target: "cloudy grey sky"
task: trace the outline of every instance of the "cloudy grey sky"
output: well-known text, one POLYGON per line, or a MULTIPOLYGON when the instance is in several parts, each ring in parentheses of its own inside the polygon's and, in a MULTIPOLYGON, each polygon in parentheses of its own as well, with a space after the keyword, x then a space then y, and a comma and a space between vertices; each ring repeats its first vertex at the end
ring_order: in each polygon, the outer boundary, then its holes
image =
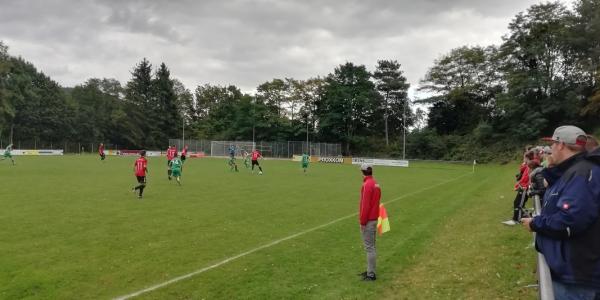
POLYGON ((130 79, 130 70, 145 56, 155 67, 164 61, 171 70, 172 76, 179 79, 192 91, 199 84, 233 84, 250 93, 260 84, 271 79, 289 77, 300 79, 327 75, 338 65, 347 61, 365 65, 373 71, 378 59, 394 59, 400 62, 413 89, 436 58, 453 48, 465 45, 499 44, 509 22, 517 14, 539 0, 371 0, 252 0, 186 0, 178 1, 80 0, 0 0, 0 39, 9 46, 9 53, 22 56, 64 86, 74 86, 92 77, 116 78, 124 84, 130 79))

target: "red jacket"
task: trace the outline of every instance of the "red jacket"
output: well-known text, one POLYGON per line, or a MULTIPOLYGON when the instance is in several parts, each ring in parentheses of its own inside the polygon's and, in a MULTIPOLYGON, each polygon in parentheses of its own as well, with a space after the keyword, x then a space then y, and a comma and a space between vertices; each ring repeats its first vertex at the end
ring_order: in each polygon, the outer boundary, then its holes
POLYGON ((366 225, 368 221, 377 220, 379 216, 379 208, 381 195, 381 191, 379 186, 372 176, 365 176, 363 180, 363 184, 361 188, 361 196, 360 203, 359 220, 361 225, 366 225))
POLYGON ((520 168, 521 176, 520 180, 515 184, 515 190, 516 190, 520 187, 524 189, 528 188, 529 184, 529 168, 526 164, 522 164, 520 168))

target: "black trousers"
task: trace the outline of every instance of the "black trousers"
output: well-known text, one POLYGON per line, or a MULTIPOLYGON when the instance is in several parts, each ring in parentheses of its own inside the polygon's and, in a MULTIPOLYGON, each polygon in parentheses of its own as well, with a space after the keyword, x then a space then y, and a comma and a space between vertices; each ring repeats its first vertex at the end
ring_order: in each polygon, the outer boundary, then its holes
POLYGON ((519 222, 523 216, 524 208, 526 203, 528 199, 528 194, 527 196, 526 190, 520 189, 517 192, 515 199, 513 203, 513 217, 512 219, 517 222, 519 222))

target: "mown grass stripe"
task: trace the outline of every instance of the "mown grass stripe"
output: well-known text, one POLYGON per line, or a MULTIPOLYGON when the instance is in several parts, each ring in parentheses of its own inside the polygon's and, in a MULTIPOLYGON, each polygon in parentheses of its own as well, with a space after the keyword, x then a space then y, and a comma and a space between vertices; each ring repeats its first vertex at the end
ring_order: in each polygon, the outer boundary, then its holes
MULTIPOLYGON (((174 278, 138 291, 125 295, 114 298, 116 300, 123 300, 133 298, 169 285, 189 278, 205 272, 215 268, 263 249, 271 247, 280 243, 317 230, 328 226, 357 215, 357 212, 349 215, 339 218, 329 222, 306 230, 283 238, 255 248, 237 255, 225 259, 217 263, 183 275, 174 278)), ((435 188, 458 180, 468 175, 472 175, 472 173, 466 173, 455 178, 406 194, 384 202, 384 204, 391 203, 435 188)))

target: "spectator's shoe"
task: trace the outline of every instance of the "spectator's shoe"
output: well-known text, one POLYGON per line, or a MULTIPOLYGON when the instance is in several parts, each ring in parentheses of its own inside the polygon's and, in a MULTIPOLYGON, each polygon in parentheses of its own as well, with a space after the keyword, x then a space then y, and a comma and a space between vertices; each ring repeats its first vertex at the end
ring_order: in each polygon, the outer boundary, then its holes
POLYGON ((506 225, 510 226, 513 226, 518 224, 519 223, 515 221, 511 219, 512 220, 505 221, 501 223, 506 225))
POLYGON ((365 274, 365 275, 362 280, 365 281, 375 281, 376 279, 376 275, 373 273, 369 273, 371 274, 365 274))

